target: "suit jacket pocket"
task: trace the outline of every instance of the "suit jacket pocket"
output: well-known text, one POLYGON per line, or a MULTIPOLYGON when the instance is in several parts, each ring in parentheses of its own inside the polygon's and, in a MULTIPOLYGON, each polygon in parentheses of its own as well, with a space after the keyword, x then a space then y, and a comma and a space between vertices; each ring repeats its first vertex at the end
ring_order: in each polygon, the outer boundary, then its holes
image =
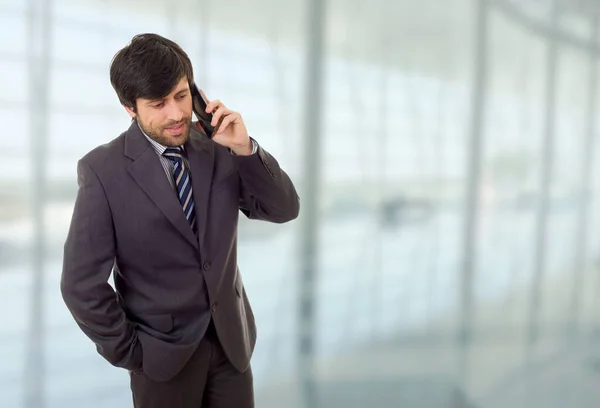
POLYGON ((162 314, 136 314, 135 318, 138 322, 155 330, 161 332, 166 333, 170 332, 173 328, 173 320, 172 315, 168 313, 162 314))

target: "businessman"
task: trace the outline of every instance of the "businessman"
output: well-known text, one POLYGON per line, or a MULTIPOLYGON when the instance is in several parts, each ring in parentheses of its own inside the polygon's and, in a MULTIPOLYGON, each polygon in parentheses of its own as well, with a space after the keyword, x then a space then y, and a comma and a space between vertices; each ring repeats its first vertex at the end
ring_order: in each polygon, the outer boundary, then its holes
POLYGON ((251 219, 282 223, 295 219, 299 212, 299 199, 293 183, 274 158, 249 135, 241 115, 217 100, 209 101, 206 112, 213 113, 214 134, 209 138, 201 125, 192 121, 192 103, 190 85, 193 81, 193 69, 187 54, 174 42, 156 34, 139 34, 114 56, 110 69, 110 80, 120 102, 132 119, 130 127, 112 141, 94 149, 79 160, 77 170, 79 187, 70 227, 64 248, 64 262, 60 287, 64 301, 81 330, 95 343, 97 351, 111 364, 129 371, 134 408, 242 408, 254 406, 253 380, 250 362, 257 336, 253 313, 243 285, 237 257, 237 226, 239 212, 251 219), (112 270, 115 290, 107 283, 112 270))

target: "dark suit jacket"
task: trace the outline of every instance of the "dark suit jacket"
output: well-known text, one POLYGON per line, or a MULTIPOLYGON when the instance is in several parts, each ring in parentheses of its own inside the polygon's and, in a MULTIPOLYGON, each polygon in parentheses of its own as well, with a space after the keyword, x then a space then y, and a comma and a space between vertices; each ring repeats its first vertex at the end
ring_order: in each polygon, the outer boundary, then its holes
POLYGON ((199 237, 193 234, 174 191, 170 185, 156 153, 134 120, 129 129, 114 140, 91 151, 78 162, 78 192, 70 227, 64 248, 64 261, 60 287, 64 301, 80 328, 96 345, 98 352, 112 365, 134 371, 142 370, 152 379, 164 381, 174 377, 186 363, 204 334, 212 317, 220 342, 233 365, 242 372, 247 369, 256 341, 255 321, 243 284, 237 261, 237 224, 240 211, 249 218, 281 223, 295 219, 299 212, 299 199, 293 184, 274 158, 261 147, 252 156, 233 156, 228 149, 213 142, 192 126, 190 138, 185 147, 191 171, 199 237), (109 285, 108 280, 113 269, 115 290, 109 285))

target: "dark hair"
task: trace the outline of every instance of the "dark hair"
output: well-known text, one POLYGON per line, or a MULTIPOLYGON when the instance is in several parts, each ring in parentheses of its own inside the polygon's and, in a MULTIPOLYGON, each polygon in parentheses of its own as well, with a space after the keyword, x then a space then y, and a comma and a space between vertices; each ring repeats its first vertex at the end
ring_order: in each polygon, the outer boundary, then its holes
POLYGON ((116 53, 112 60, 110 68, 110 81, 121 103, 125 106, 136 109, 136 98, 159 99, 167 96, 185 75, 189 83, 193 82, 193 71, 191 62, 188 56, 178 44, 157 34, 146 33, 135 35, 127 45, 116 53))

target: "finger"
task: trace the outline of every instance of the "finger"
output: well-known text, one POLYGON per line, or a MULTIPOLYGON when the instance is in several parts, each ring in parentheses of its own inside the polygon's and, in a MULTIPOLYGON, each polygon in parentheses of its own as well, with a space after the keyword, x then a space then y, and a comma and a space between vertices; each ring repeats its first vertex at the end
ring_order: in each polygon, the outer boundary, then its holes
POLYGON ((220 100, 215 100, 207 104, 206 111, 208 113, 214 112, 217 108, 221 106, 225 107, 220 100))
POLYGON ((222 133, 227 127, 230 123, 234 123, 239 117, 239 114, 238 114, 234 112, 224 117, 222 122, 220 126, 218 128, 217 133, 222 133))
POLYGON ((211 123, 211 124, 214 128, 217 124, 222 118, 222 116, 223 116, 228 114, 232 112, 230 111, 223 106, 222 105, 213 113, 213 117, 211 123))

